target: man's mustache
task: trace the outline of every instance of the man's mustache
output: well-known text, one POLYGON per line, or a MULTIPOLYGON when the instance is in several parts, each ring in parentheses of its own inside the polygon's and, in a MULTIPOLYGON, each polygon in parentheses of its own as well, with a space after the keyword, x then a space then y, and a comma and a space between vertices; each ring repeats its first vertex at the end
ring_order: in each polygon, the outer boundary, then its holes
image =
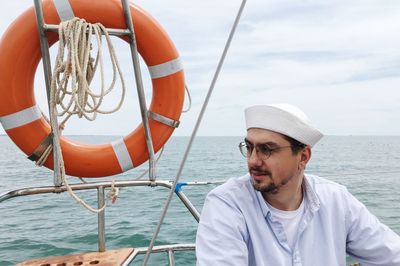
POLYGON ((252 173, 263 175, 267 175, 271 176, 271 172, 267 170, 263 169, 260 167, 250 167, 249 170, 249 172, 254 172, 252 173))

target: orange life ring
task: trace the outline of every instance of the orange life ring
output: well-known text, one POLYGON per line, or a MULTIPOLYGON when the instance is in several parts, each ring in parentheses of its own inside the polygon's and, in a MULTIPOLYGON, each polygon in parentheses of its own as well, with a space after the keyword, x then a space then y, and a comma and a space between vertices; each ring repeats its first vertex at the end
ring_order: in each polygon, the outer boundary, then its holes
MULTIPOLYGON (((0 44, 0 119, 6 132, 16 145, 29 156, 38 147, 50 132, 50 127, 41 114, 35 100, 33 86, 36 69, 41 58, 40 45, 34 8, 30 8, 17 18, 2 37, 0 44)), ((161 75, 152 75, 153 93, 149 111, 177 121, 181 114, 184 98, 184 74, 179 62, 179 56, 172 42, 166 33, 156 21, 148 14, 137 6, 130 4, 130 9, 135 28, 138 50, 150 70, 161 70, 161 75), (166 66, 173 70, 164 72, 166 66)), ((99 177, 117 174, 139 165, 148 160, 148 155, 143 126, 141 123, 136 129, 120 140, 112 143, 96 145, 80 143, 61 137, 61 145, 67 175, 83 177, 99 177)), ((99 22, 108 28, 126 28, 121 2, 117 0, 68 0, 76 17, 82 18, 91 23, 99 22)), ((172 134, 174 128, 150 118, 149 124, 155 152, 159 150, 172 134)), ((46 0, 43 4, 44 19, 47 24, 59 24, 60 20, 52 1, 46 0)), ((50 46, 58 40, 57 33, 47 33, 50 46)), ((53 159, 50 155, 44 166, 53 169, 53 159)))

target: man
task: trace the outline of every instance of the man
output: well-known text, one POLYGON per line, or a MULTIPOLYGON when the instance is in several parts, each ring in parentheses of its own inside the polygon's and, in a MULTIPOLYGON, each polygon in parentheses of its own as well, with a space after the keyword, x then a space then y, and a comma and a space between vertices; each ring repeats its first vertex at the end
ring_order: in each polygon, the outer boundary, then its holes
POLYGON ((200 219, 196 241, 197 266, 235 265, 239 266, 250 265, 258 266, 269 265, 273 266, 286 265, 346 265, 346 253, 351 255, 364 265, 400 265, 400 237, 384 225, 341 185, 316 176, 303 173, 311 157, 311 148, 324 136, 309 123, 308 119, 302 111, 292 105, 282 104, 278 105, 254 106, 245 110, 247 133, 245 140, 239 146, 242 153, 247 159, 249 174, 229 181, 213 190, 207 195, 200 219))

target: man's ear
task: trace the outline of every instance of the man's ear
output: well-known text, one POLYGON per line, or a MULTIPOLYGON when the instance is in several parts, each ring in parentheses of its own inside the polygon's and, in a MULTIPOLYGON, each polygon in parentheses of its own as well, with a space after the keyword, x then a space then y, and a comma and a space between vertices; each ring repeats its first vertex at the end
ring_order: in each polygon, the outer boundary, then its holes
POLYGON ((307 164, 311 157, 311 147, 307 145, 307 146, 300 151, 300 155, 299 168, 300 169, 304 170, 307 164))

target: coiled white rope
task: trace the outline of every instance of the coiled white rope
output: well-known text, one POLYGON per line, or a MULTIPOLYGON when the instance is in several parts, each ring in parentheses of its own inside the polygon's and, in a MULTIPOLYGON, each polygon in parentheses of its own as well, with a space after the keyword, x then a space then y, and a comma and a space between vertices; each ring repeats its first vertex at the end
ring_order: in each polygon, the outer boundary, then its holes
POLYGON ((54 69, 51 87, 54 97, 54 103, 59 105, 62 110, 56 114, 59 116, 68 115, 61 124, 62 126, 71 115, 77 114, 79 118, 84 117, 88 120, 92 121, 96 119, 97 113, 109 114, 118 111, 122 105, 125 95, 125 84, 120 67, 118 63, 110 37, 106 29, 102 24, 98 23, 92 24, 88 23, 83 19, 76 18, 61 23, 59 29, 59 47, 54 69), (104 97, 112 91, 115 85, 117 77, 117 73, 121 81, 122 89, 121 97, 118 104, 114 109, 106 111, 99 109, 104 97), (113 73, 112 83, 105 89, 104 70, 102 52, 102 35, 104 34, 108 47, 113 73), (99 95, 92 91, 90 85, 96 70, 100 63, 100 68, 101 86, 99 95), (93 33, 95 37, 97 46, 97 51, 95 60, 90 57, 90 52, 92 48, 91 38, 93 33), (67 96, 69 97, 69 101, 64 102, 67 96), (67 48, 68 54, 64 55, 67 48))
MULTIPOLYGON (((53 142, 53 152, 59 159, 60 175, 62 181, 72 198, 89 210, 96 213, 103 211, 106 205, 99 209, 93 208, 75 194, 68 183, 65 177, 65 169, 60 144, 60 132, 69 118, 73 115, 92 121, 96 119, 97 113, 109 114, 119 110, 122 105, 125 95, 125 84, 119 64, 117 60, 111 40, 105 27, 99 23, 91 24, 86 22, 84 19, 75 18, 71 20, 62 22, 59 26, 59 48, 52 77, 50 99, 50 123, 54 135, 53 142), (107 111, 101 110, 99 108, 105 96, 111 92, 115 86, 117 78, 117 73, 122 85, 121 97, 117 106, 111 110, 107 111), (113 71, 113 76, 112 81, 108 88, 105 88, 104 71, 102 52, 102 34, 106 39, 113 71), (90 85, 98 65, 100 65, 100 70, 101 84, 100 93, 96 93, 92 91, 90 85), (93 35, 95 36, 97 49, 96 58, 92 59, 90 55, 92 48, 92 44, 91 40, 93 35), (58 125, 57 117, 66 116, 62 122, 58 125), (64 50, 68 50, 67 55, 64 50), (61 112, 56 108, 61 108, 61 112)), ((112 185, 110 196, 115 196, 118 192, 116 188, 112 185)), ((39 160, 43 161, 43 157, 39 160)))

